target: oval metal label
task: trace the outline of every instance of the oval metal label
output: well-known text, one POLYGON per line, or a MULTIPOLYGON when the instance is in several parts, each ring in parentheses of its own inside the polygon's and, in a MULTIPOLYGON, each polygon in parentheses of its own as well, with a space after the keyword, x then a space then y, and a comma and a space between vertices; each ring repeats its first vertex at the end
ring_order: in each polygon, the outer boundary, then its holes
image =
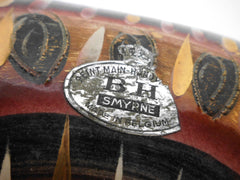
POLYGON ((67 76, 64 83, 64 89, 65 95, 70 104, 79 112, 83 115, 98 123, 107 127, 121 132, 138 135, 164 135, 178 131, 180 127, 178 119, 178 115, 176 106, 169 90, 167 86, 162 84, 162 81, 158 78, 153 70, 145 66, 139 66, 121 61, 101 61, 82 65, 73 69, 67 76))

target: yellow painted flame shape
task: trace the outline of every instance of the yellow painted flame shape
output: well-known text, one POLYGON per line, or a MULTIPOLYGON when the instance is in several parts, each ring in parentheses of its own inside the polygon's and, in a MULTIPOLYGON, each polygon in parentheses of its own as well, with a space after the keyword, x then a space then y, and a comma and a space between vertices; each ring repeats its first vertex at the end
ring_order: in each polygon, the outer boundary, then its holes
POLYGON ((52 179, 55 180, 71 180, 71 171, 70 154, 70 136, 69 121, 69 116, 67 115, 64 127, 64 131, 62 137, 61 145, 59 149, 57 162, 55 167, 53 177, 52 179))
POLYGON ((173 74, 173 78, 172 85, 173 93, 177 96, 179 96, 184 95, 190 85, 192 79, 193 67, 193 63, 190 45, 189 36, 189 34, 185 39, 179 51, 174 67, 173 74))
POLYGON ((0 58, 0 66, 2 66, 6 61, 11 51, 11 37, 13 30, 13 9, 10 9, 5 16, 1 19, 0 24, 0 58))

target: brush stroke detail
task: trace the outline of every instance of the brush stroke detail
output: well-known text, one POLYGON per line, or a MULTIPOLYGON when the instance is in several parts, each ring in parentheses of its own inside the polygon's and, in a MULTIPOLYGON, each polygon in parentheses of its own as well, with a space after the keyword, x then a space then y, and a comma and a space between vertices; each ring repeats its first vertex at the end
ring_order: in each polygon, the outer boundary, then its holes
POLYGON ((81 64, 92 62, 94 62, 98 60, 101 53, 104 40, 105 29, 106 28, 102 27, 92 34, 92 35, 85 44, 83 48, 82 48, 77 60, 76 65, 77 66, 79 66, 81 64))
POLYGON ((121 141, 120 150, 119 156, 118 163, 116 170, 115 176, 115 180, 122 180, 123 176, 123 144, 121 141))
POLYGON ((54 17, 54 19, 44 15, 38 14, 27 14, 20 16, 16 19, 12 38, 13 40, 13 46, 11 54, 9 60, 14 68, 23 78, 36 84, 43 84, 50 81, 54 77, 60 73, 64 66, 66 62, 69 48, 69 34, 63 23, 58 16, 52 14, 54 17))
POLYGON ((238 47, 235 41, 232 40, 228 38, 222 38, 222 44, 225 49, 230 52, 237 53, 238 51, 238 47))
POLYGON ((179 96, 184 95, 191 83, 192 78, 193 64, 191 51, 189 39, 189 34, 184 41, 180 49, 174 66, 173 75, 173 80, 172 85, 173 93, 177 96, 179 96))
POLYGON ((0 7, 4 7, 8 6, 14 2, 14 0, 0 0, 0 7))
POLYGON ((234 107, 239 95, 239 69, 237 64, 233 61, 219 57, 208 54, 202 54, 195 63, 194 67, 193 82, 192 80, 193 93, 196 101, 203 111, 214 119, 219 118, 223 115, 228 114, 233 107, 234 107))
POLYGON ((53 179, 54 180, 70 180, 71 178, 71 171, 70 154, 70 138, 69 121, 69 116, 67 116, 66 119, 64 127, 64 131, 62 136, 61 145, 59 149, 58 157, 54 172, 53 179))
POLYGON ((0 174, 0 179, 3 180, 11 180, 11 161, 9 149, 9 145, 7 143, 6 151, 3 161, 0 174))
POLYGON ((11 51, 11 37, 13 30, 13 9, 10 9, 0 22, 0 36, 1 34, 0 41, 0 66, 1 66, 5 63, 9 56, 11 51))

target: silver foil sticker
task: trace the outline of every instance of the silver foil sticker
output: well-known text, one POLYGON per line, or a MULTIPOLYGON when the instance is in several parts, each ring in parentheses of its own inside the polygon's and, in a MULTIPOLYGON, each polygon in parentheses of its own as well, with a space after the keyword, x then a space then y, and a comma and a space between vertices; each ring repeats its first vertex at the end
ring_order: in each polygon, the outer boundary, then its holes
POLYGON ((137 135, 144 135, 149 136, 160 135, 164 135, 175 132, 180 130, 177 109, 168 87, 162 84, 162 82, 156 75, 151 67, 139 64, 136 59, 135 60, 119 61, 101 61, 82 65, 75 68, 67 75, 64 84, 64 89, 65 95, 70 104, 81 114, 106 127, 122 132, 137 135))

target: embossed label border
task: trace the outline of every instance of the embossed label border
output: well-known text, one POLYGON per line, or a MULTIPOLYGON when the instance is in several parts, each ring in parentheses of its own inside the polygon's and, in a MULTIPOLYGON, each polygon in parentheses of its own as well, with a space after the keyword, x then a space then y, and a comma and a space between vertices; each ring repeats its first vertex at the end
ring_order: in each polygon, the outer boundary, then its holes
MULTIPOLYGON (((100 118, 96 114, 92 113, 90 108, 95 108, 93 107, 87 107, 89 108, 83 107, 76 102, 71 92, 70 88, 72 81, 73 76, 79 71, 77 70, 97 65, 101 66, 110 64, 113 65, 117 65, 128 66, 134 68, 136 67, 128 65, 121 61, 97 61, 99 62, 90 63, 82 65, 78 67, 75 67, 67 76, 64 83, 64 90, 66 98, 71 105, 75 109, 80 113, 83 115, 100 124, 111 129, 130 134, 139 135, 149 136, 166 135, 180 130, 180 125, 179 125, 177 109, 174 110, 174 113, 175 123, 173 126, 169 126, 169 128, 159 129, 149 129, 147 130, 131 129, 124 127, 120 127, 112 123, 105 121, 100 118)), ((165 85, 161 85, 165 87, 166 87, 172 99, 172 103, 171 104, 175 109, 176 107, 174 101, 168 89, 165 85)), ((103 111, 101 115, 102 116, 104 116, 103 111)), ((141 127, 141 123, 137 124, 141 127)), ((158 79, 159 83, 162 81, 158 79)), ((138 123, 135 120, 134 123, 138 123)))

